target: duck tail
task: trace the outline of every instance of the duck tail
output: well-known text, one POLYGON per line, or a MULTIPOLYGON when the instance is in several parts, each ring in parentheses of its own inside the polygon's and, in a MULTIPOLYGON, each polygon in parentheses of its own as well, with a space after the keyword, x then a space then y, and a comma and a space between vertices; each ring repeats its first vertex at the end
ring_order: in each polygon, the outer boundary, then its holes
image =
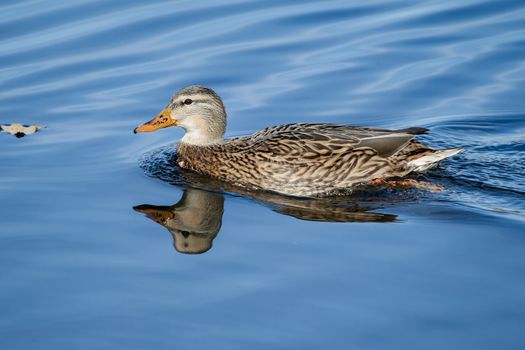
POLYGON ((440 161, 444 159, 455 155, 463 151, 463 148, 452 148, 446 149, 434 150, 429 153, 427 153, 421 157, 411 160, 407 164, 410 169, 415 172, 422 172, 437 166, 440 161))

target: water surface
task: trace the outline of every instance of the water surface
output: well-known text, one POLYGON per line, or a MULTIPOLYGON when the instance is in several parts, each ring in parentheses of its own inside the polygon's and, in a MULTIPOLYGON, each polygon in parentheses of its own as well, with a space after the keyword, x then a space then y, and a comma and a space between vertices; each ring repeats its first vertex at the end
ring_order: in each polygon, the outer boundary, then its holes
POLYGON ((0 308, 0 345, 6 349, 203 349, 315 349, 319 348, 356 349, 521 349, 525 344, 525 260, 525 156, 525 7, 522 1, 311 1, 305 2, 281 1, 41 1, 4 1, 0 6, 0 123, 46 124, 47 129, 20 139, 0 132, 0 308), (163 162, 163 154, 183 133, 171 128, 150 134, 132 135, 133 128, 158 113, 176 90, 191 83, 213 87, 223 98, 228 112, 228 135, 246 134, 270 125, 294 122, 330 122, 393 128, 420 126, 432 129, 422 139, 433 147, 465 147, 466 151, 421 178, 447 188, 443 191, 362 192, 354 197, 330 201, 298 200, 266 194, 237 193, 226 186, 170 173, 163 162))

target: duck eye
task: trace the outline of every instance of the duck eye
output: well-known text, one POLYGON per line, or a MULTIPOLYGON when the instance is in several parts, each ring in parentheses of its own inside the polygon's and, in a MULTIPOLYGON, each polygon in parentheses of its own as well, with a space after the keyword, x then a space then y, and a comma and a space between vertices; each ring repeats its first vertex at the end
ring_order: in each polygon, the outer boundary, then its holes
POLYGON ((193 101, 190 99, 186 99, 185 101, 184 99, 184 104, 188 105, 192 104, 193 101))

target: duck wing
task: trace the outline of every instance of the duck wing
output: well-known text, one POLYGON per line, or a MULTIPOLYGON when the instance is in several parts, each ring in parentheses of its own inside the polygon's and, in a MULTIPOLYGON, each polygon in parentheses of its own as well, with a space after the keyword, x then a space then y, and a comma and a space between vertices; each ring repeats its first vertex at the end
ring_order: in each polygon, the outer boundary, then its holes
POLYGON ((405 131, 413 129, 393 130, 330 124, 287 124, 264 129, 251 136, 234 139, 229 142, 230 146, 236 148, 236 152, 250 151, 260 155, 266 155, 267 160, 272 162, 301 163, 308 161, 324 161, 329 158, 350 152, 356 149, 364 148, 373 150, 376 155, 386 158, 396 153, 408 144, 414 135, 405 131))

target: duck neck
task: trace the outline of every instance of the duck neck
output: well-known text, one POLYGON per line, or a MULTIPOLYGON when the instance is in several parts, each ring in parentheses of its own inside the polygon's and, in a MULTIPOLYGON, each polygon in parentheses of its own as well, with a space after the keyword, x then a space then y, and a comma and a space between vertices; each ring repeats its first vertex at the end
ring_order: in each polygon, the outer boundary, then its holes
POLYGON ((223 142, 224 138, 222 137, 210 137, 210 135, 205 134, 198 130, 194 130, 190 131, 187 131, 183 137, 180 142, 184 144, 196 146, 206 146, 223 142))
POLYGON ((198 116, 189 116, 179 123, 179 125, 186 130, 185 134, 181 140, 181 143, 198 146, 204 146, 221 143, 224 141, 224 137, 226 126, 226 118, 225 113, 220 115, 216 115, 210 112, 209 114, 202 114, 198 116))

